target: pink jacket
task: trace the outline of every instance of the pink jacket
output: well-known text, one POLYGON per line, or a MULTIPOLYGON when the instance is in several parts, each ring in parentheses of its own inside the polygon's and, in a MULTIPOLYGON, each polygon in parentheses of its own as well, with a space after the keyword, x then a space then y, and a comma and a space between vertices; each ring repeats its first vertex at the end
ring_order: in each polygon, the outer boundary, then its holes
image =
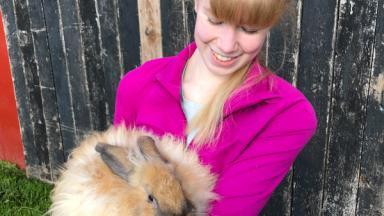
MULTIPOLYGON (((231 215, 254 216, 260 212, 272 193, 288 172, 298 154, 315 133, 317 122, 315 113, 311 105, 302 93, 286 81, 275 75, 271 75, 250 89, 228 101, 225 105, 225 118, 223 124, 223 130, 214 147, 207 147, 197 150, 201 161, 211 167, 211 171, 217 174, 219 178, 214 191, 222 198, 212 204, 210 215, 231 215)), ((182 109, 180 92, 182 73, 186 61, 194 52, 197 46, 193 43, 176 56, 158 59, 150 61, 126 74, 120 82, 117 93, 114 121, 115 126, 123 122, 128 126, 145 127, 160 136, 169 133, 181 139, 186 140, 184 132, 187 123, 182 109)), ((250 73, 258 73, 256 68, 250 73)), ((194 148, 193 141, 189 148, 194 148)))

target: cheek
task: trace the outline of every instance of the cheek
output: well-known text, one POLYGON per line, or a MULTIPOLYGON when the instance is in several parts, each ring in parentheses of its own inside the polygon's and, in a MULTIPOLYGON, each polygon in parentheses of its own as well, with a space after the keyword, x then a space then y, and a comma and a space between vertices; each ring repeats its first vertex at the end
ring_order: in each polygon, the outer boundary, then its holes
POLYGON ((245 36, 245 38, 241 41, 243 41, 242 46, 244 52, 251 55, 256 55, 259 53, 263 46, 266 38, 266 35, 262 34, 264 35, 249 36, 245 36))
POLYGON ((202 21, 201 20, 197 20, 196 22, 195 29, 195 39, 198 40, 199 40, 205 43, 208 42, 214 38, 214 35, 212 34, 213 30, 212 31, 212 26, 206 24, 202 21))

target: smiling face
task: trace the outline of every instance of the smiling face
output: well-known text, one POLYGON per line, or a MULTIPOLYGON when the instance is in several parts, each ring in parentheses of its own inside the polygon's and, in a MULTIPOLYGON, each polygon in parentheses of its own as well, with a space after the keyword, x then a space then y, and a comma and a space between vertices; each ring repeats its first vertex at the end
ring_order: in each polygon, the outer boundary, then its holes
POLYGON ((197 46, 198 54, 207 70, 214 75, 219 76, 227 76, 249 65, 252 61, 258 55, 264 44, 269 28, 260 28, 257 26, 245 25, 238 25, 221 20, 213 15, 209 0, 195 0, 195 10, 197 15, 195 29, 195 41, 197 46))

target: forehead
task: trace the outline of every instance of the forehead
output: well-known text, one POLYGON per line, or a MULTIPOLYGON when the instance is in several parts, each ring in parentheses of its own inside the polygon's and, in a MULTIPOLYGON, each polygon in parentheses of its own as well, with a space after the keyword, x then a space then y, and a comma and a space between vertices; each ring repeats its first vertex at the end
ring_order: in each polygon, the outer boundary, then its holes
MULTIPOLYGON (((211 6, 212 1, 208 0, 198 0, 199 2, 198 6, 201 11, 206 14, 210 16, 213 16, 229 23, 237 25, 249 24, 253 24, 254 23, 245 22, 245 17, 249 10, 244 11, 244 6, 233 7, 233 4, 227 2, 220 5, 223 5, 221 6, 214 3, 213 4, 214 9, 211 6)), ((238 4, 244 4, 241 0, 238 4)), ((229 1, 227 0, 222 0, 225 1, 229 1)))
POLYGON ((211 8, 210 1, 208 0, 198 0, 197 2, 198 9, 202 9, 205 12, 211 12, 211 8))
POLYGON ((236 25, 246 25, 257 26, 261 28, 267 28, 272 26, 276 23, 280 16, 281 12, 284 7, 284 0, 195 0, 198 2, 198 6, 204 12, 213 16, 223 21, 236 25))

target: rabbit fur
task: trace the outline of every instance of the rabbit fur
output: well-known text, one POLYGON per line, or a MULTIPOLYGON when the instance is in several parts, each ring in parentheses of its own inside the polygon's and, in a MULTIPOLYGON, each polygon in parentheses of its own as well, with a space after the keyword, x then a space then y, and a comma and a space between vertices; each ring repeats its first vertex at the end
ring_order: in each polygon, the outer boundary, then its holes
POLYGON ((218 198, 212 191, 217 178, 209 172, 209 167, 202 165, 194 151, 186 149, 182 143, 169 135, 159 138, 144 130, 135 128, 128 129, 123 125, 116 127, 112 126, 106 132, 95 132, 83 140, 78 147, 74 149, 57 182, 51 196, 53 203, 48 213, 54 216, 105 215, 115 216, 120 215, 134 216, 163 215, 204 215, 208 211, 209 203, 218 198))

